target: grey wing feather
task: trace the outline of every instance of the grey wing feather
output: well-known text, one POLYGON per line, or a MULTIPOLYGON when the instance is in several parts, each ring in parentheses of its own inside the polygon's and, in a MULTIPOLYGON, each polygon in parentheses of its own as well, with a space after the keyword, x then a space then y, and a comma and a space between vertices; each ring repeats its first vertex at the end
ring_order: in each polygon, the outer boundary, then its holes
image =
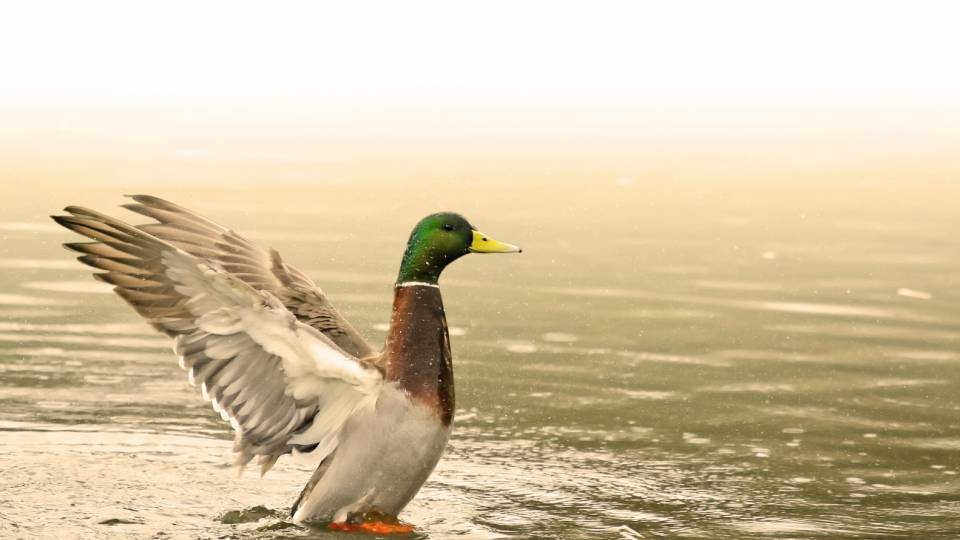
POLYGON ((290 435, 307 428, 319 409, 316 401, 300 403, 285 394, 286 385, 282 377, 274 376, 282 372, 281 359, 264 351, 245 334, 216 335, 199 330, 177 337, 174 348, 181 360, 181 366, 188 370, 193 384, 200 386, 204 397, 210 401, 214 409, 239 432, 233 450, 238 453, 237 463, 243 465, 260 455, 259 463, 264 472, 270 468, 280 456, 302 447, 287 444, 290 435))
POLYGON ((137 225, 138 228, 170 243, 195 256, 216 261, 222 268, 256 289, 271 292, 301 321, 319 330, 346 352, 359 358, 369 358, 377 354, 375 350, 332 305, 322 290, 303 272, 285 263, 274 249, 268 250, 221 226, 185 208, 157 197, 146 195, 131 195, 136 202, 124 205, 127 209, 154 219, 156 223, 137 225))
POLYGON ((108 284, 154 327, 175 339, 175 350, 192 383, 200 386, 205 399, 237 430, 235 449, 239 454, 238 464, 244 465, 256 457, 264 473, 285 453, 321 447, 327 454, 335 448, 346 413, 379 383, 379 371, 346 354, 324 335, 298 321, 271 293, 257 290, 208 261, 202 260, 140 229, 99 213, 79 207, 67 207, 70 215, 52 216, 62 226, 90 238, 95 242, 64 244, 67 248, 80 253, 79 260, 102 272, 93 275, 108 284), (300 351, 321 351, 320 358, 300 351))

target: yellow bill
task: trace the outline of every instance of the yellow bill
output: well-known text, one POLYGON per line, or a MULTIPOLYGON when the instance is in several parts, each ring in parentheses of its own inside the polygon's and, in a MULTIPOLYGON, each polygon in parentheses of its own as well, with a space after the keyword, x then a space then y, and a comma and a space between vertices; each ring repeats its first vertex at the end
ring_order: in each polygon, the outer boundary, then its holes
POLYGON ((480 253, 518 253, 523 251, 517 246, 501 242, 493 239, 478 231, 474 230, 472 243, 469 248, 471 252, 480 253))

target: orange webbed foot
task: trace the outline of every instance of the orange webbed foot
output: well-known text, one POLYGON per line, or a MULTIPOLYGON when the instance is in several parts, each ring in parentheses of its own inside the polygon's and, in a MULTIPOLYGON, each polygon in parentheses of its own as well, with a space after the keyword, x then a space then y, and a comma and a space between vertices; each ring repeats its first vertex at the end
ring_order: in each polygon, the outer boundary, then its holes
POLYGON ((365 522, 359 525, 359 528, 365 531, 375 534, 408 534, 414 531, 416 529, 411 525, 400 522, 392 523, 377 521, 372 521, 370 522, 365 522))
POLYGON ((355 532, 371 534, 408 534, 415 531, 414 526, 400 522, 368 521, 356 524, 346 523, 330 523, 328 527, 329 529, 347 532, 355 532))

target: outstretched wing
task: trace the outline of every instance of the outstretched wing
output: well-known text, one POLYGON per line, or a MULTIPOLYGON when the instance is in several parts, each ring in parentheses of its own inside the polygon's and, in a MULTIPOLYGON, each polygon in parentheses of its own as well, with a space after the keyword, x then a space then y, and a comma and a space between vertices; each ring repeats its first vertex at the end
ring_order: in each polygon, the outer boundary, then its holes
POLYGON ((239 452, 238 464, 245 465, 256 456, 264 474, 282 454, 298 451, 322 459, 336 448, 342 426, 357 409, 375 401, 383 381, 380 370, 343 351, 324 334, 298 320, 270 291, 260 290, 220 267, 217 262, 201 259, 143 230, 86 208, 68 207, 69 215, 53 216, 54 221, 73 231, 90 238, 93 242, 64 244, 67 248, 82 253, 78 260, 101 271, 93 277, 110 284, 146 321, 175 339, 174 348, 192 383, 200 386, 203 395, 236 431, 235 451, 239 452))
POLYGON ((133 195, 134 203, 122 205, 130 210, 154 219, 156 223, 137 225, 138 228, 175 246, 192 255, 217 262, 224 269, 257 290, 268 291, 277 297, 298 319, 322 332, 347 353, 362 358, 373 356, 376 352, 331 304, 324 293, 307 275, 284 262, 275 250, 268 250, 221 226, 178 205, 156 197, 145 195, 133 195))

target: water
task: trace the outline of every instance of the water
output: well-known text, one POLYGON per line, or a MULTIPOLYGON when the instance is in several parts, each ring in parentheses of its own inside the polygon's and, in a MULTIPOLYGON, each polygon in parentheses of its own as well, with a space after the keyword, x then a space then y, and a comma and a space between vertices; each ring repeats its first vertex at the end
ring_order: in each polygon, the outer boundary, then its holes
MULTIPOLYGON (((455 430, 446 457, 402 517, 417 526, 421 538, 924 538, 954 538, 960 535, 960 311, 960 260, 955 232, 960 226, 956 188, 887 182, 837 185, 634 181, 591 177, 578 183, 439 182, 426 198, 400 184, 331 182, 288 188, 176 186, 157 191, 265 243, 314 276, 356 326, 373 342, 382 342, 396 266, 409 228, 422 214, 441 209, 459 209, 489 235, 525 247, 521 256, 470 256, 451 267, 441 280, 453 337, 458 403, 455 430)), ((71 237, 44 217, 66 204, 79 203, 122 214, 120 193, 143 187, 7 186, 17 207, 6 209, 0 230, 0 536, 6 538, 336 538, 340 533, 291 526, 284 516, 310 472, 283 460, 262 480, 252 470, 239 477, 231 465, 229 429, 199 397, 178 368, 166 342, 58 246, 71 237)))

